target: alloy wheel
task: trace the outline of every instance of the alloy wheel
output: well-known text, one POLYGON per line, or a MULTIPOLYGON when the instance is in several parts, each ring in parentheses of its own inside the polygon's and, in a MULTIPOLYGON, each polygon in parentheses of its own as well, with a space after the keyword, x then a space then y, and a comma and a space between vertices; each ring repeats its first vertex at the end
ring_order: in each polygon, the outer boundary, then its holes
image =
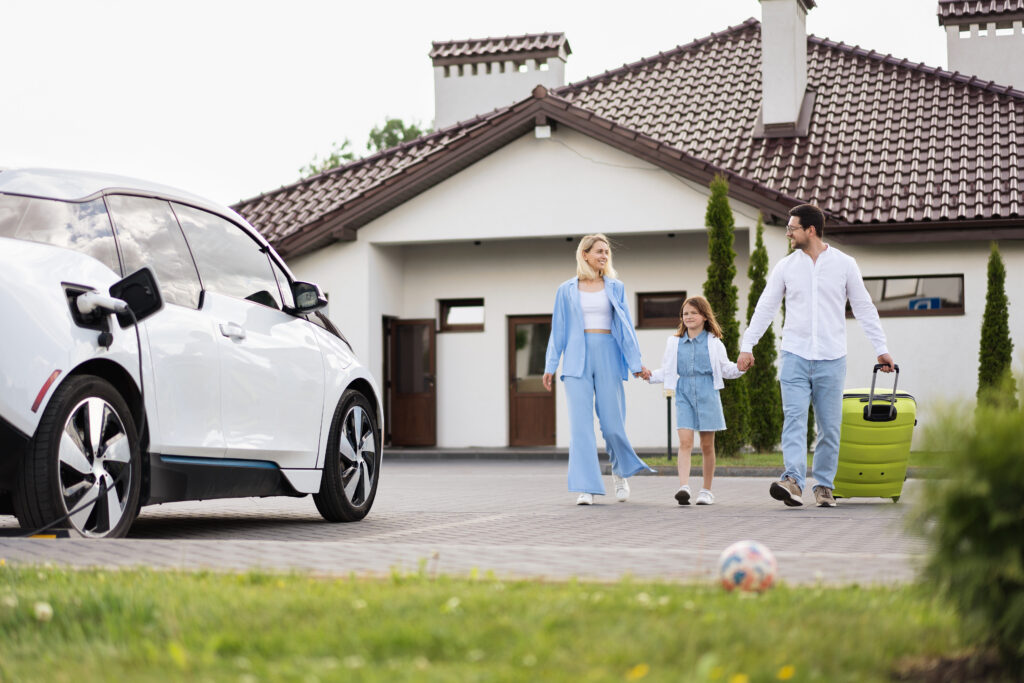
POLYGON ((85 536, 105 536, 116 527, 126 513, 132 483, 131 444, 122 419, 110 403, 100 397, 89 397, 77 404, 69 415, 60 437, 58 452, 58 477, 64 512, 70 514, 68 519, 75 530, 85 536))

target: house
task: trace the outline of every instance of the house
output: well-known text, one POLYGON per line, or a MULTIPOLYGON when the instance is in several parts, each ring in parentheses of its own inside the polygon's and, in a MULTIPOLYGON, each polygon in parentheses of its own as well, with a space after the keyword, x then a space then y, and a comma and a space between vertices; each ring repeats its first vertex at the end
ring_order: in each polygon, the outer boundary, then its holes
MULTIPOLYGON (((704 219, 709 183, 717 173, 727 177, 736 225, 737 283, 744 312, 754 227, 762 214, 771 265, 788 251, 784 231, 788 208, 809 200, 827 213, 826 239, 857 258, 902 372, 900 386, 917 396, 922 424, 940 403, 974 396, 990 240, 999 240, 1010 294, 1024 292, 1024 220, 1021 213, 1021 155, 1024 150, 1024 91, 957 66, 977 49, 1001 55, 979 65, 1022 69, 1024 0, 939 1, 937 16, 949 35, 951 72, 806 34, 805 19, 815 0, 762 0, 762 17, 566 86, 557 82, 571 51, 562 33, 433 44, 439 130, 386 151, 244 201, 234 207, 270 240, 300 277, 319 282, 330 296, 330 313, 380 380, 387 397, 389 443, 446 447, 569 444, 564 392, 548 394, 539 387, 555 289, 574 273, 574 246, 585 233, 604 232, 614 240, 615 264, 625 282, 646 364, 656 364, 683 296, 701 292, 708 263, 704 219)), ((627 431, 637 447, 660 447, 670 426, 662 392, 636 380, 627 383, 627 431)), ((866 386, 875 357, 854 320, 849 321, 848 385, 866 386)), ((1011 335, 1024 345, 1024 313, 1011 305, 1011 335)))

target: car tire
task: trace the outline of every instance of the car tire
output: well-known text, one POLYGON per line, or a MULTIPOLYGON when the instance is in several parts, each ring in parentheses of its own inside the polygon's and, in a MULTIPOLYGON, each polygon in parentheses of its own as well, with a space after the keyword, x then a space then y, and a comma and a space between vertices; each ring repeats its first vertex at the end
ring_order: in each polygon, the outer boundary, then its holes
POLYGON ((116 538, 125 536, 138 513, 142 474, 139 440, 133 417, 124 399, 110 383, 101 378, 89 375, 72 376, 58 387, 46 408, 27 450, 13 498, 15 513, 23 530, 35 530, 57 521, 56 528, 67 528, 72 535, 95 538, 116 538))
POLYGON ((381 460, 381 440, 375 412, 367 398, 358 391, 348 390, 343 395, 334 416, 329 434, 327 451, 320 491, 312 496, 317 508, 325 520, 332 522, 354 522, 363 519, 371 509, 377 490, 381 460))

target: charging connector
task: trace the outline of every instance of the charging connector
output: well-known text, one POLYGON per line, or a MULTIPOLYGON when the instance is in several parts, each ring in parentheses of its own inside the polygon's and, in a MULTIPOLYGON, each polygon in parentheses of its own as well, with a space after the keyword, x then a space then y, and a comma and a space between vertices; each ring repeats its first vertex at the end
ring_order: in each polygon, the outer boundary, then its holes
POLYGON ((109 313, 116 313, 123 314, 127 313, 129 309, 128 305, 125 301, 113 297, 100 294, 94 291, 89 291, 78 296, 75 301, 78 311, 83 315, 88 316, 99 310, 109 313))

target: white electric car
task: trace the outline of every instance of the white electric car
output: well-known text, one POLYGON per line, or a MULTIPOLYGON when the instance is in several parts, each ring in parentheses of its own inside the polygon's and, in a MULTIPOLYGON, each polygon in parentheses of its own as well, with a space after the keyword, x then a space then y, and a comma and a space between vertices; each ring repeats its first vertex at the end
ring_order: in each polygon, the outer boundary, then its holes
POLYGON ((143 504, 214 498, 311 494, 323 518, 335 522, 359 521, 370 511, 377 490, 381 461, 381 407, 377 386, 340 332, 318 311, 328 303, 316 285, 295 280, 281 258, 246 221, 230 209, 174 189, 122 177, 66 171, 29 169, 0 171, 0 436, 0 514, 14 514, 26 533, 51 525, 88 538, 125 536, 143 504))

